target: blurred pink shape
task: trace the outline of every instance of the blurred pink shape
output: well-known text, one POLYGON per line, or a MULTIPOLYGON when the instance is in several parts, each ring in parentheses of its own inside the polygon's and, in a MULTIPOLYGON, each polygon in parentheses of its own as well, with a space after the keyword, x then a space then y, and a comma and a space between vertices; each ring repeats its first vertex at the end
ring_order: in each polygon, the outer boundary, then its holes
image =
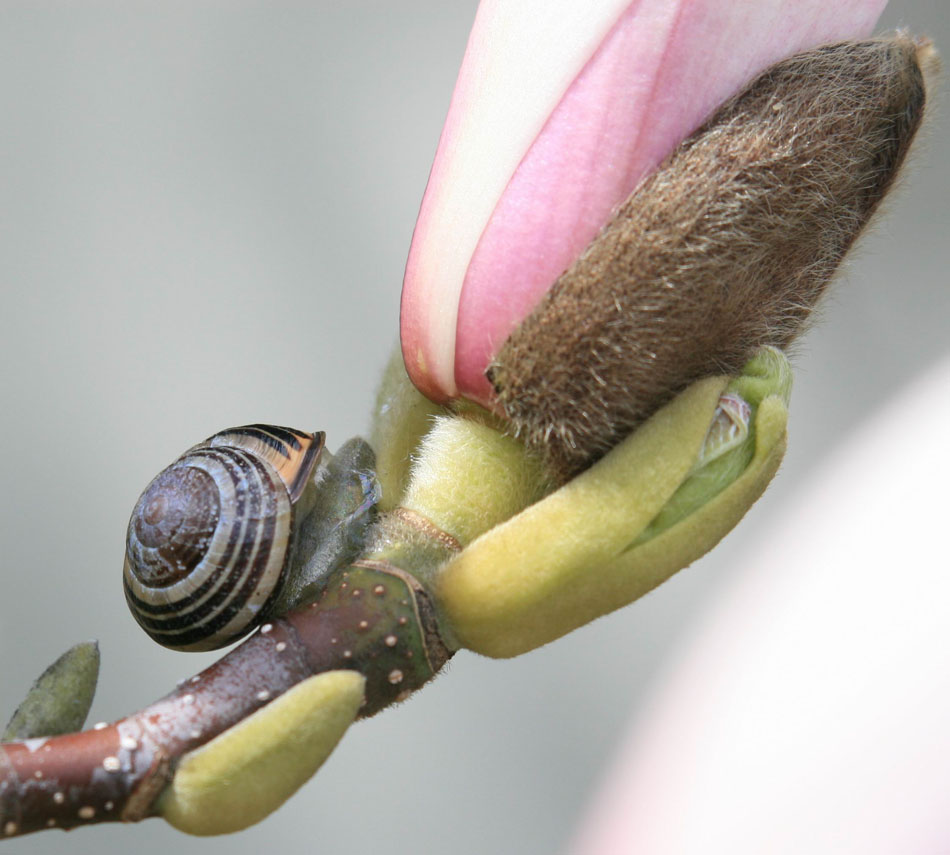
POLYGON ((862 853, 950 853, 950 557, 948 553, 950 358, 915 383, 833 452, 747 560, 734 588, 723 595, 639 720, 585 821, 573 852, 577 855, 713 853, 862 853))
POLYGON ((461 395, 491 406, 491 391, 484 374, 491 357, 566 268, 570 266, 635 186, 719 105, 769 64, 822 43, 869 34, 886 0, 763 0, 753 3, 706 0, 483 0, 477 15, 419 215, 407 264, 401 312, 403 354, 411 379, 428 396, 441 401, 461 395))

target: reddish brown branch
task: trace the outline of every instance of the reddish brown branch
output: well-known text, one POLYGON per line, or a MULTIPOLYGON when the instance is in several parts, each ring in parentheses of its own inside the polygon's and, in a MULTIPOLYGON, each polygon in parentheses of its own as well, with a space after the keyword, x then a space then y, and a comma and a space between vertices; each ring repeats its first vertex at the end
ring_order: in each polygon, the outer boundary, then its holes
POLYGON ((66 828, 106 821, 136 821, 155 814, 156 802, 182 756, 225 731, 297 683, 314 674, 336 669, 355 669, 367 677, 363 714, 370 714, 421 686, 444 664, 449 654, 439 640, 427 597, 411 577, 395 568, 374 562, 372 567, 354 566, 335 577, 320 600, 267 625, 216 663, 180 685, 176 690, 136 714, 83 732, 0 745, 0 833, 8 837, 52 827, 66 828))

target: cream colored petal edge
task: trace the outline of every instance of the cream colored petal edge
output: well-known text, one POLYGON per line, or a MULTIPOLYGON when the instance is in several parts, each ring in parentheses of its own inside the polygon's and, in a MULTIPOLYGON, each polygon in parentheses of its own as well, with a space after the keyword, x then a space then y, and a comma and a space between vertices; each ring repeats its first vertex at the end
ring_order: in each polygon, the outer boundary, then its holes
POLYGON ((454 357, 459 298, 470 259, 491 214, 515 170, 559 101, 631 0, 518 0, 486 0, 479 8, 418 219, 407 266, 403 300, 403 349, 410 376, 428 375, 429 382, 421 385, 428 394, 436 387, 447 397, 455 396, 454 357))

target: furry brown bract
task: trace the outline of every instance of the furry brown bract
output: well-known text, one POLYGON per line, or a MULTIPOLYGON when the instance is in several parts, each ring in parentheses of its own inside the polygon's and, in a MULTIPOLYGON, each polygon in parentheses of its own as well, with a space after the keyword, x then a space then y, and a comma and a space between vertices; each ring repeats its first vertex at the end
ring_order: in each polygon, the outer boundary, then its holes
POLYGON ((925 101, 925 73, 937 65, 931 43, 899 34, 891 38, 834 44, 800 54, 771 67, 720 109, 686 141, 624 203, 594 241, 504 344, 487 374, 515 431, 541 450, 563 481, 589 466, 684 386, 707 374, 736 373, 761 344, 785 348, 802 330, 810 313, 845 254, 893 182, 921 120, 925 101))

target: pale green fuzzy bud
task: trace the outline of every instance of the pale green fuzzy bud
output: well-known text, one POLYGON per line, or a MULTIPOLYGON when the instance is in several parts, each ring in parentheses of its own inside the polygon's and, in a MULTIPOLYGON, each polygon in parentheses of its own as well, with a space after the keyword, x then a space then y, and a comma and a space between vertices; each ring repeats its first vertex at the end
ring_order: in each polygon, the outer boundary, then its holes
POLYGON ((177 829, 195 835, 215 835, 239 831, 260 821, 275 810, 315 773, 329 755, 358 713, 363 697, 365 678, 355 671, 330 671, 307 679, 208 743, 183 758, 159 803, 160 814, 177 829))
POLYGON ((2 741, 19 740, 56 735, 81 730, 94 698, 98 678, 100 659, 97 641, 79 643, 66 651, 37 679, 9 722, 2 736, 2 741))
POLYGON ((472 419, 446 416, 436 419, 432 429, 421 443, 412 473, 412 479, 403 498, 403 507, 421 514, 462 544, 467 544, 496 524, 511 517, 542 496, 548 485, 540 457, 527 450, 522 442, 501 432, 493 426, 472 419))
POLYGON ((438 576, 437 598, 445 618, 462 645, 485 655, 507 657, 529 651, 637 598, 712 548, 736 523, 761 494, 776 471, 784 451, 790 376, 785 359, 778 350, 766 349, 749 362, 740 378, 710 378, 693 384, 591 468, 540 501, 475 540, 445 566, 438 576), (722 424, 736 418, 745 424, 722 424))

